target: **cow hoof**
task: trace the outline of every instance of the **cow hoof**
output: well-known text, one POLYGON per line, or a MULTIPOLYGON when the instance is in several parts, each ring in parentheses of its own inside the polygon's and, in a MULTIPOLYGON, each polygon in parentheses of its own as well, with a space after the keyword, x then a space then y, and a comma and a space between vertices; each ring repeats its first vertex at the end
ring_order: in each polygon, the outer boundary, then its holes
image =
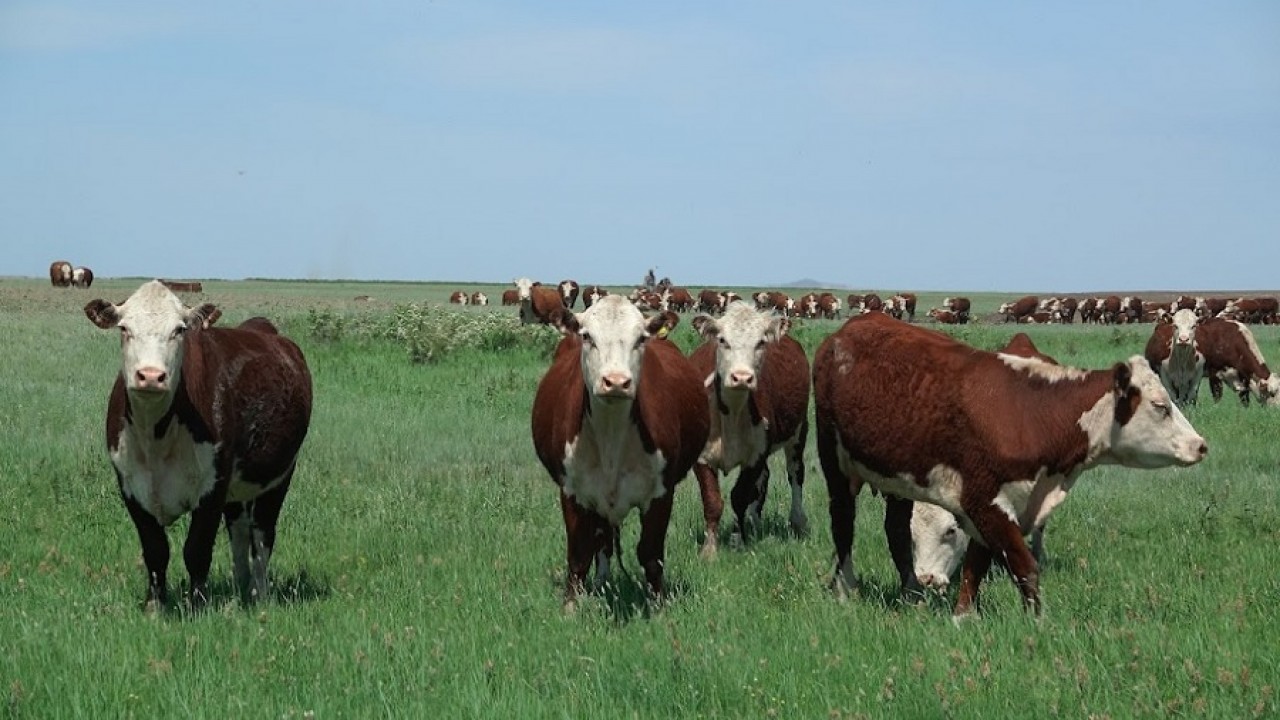
POLYGON ((713 541, 707 541, 702 546, 699 553, 701 559, 710 561, 716 559, 718 555, 718 544, 713 541))

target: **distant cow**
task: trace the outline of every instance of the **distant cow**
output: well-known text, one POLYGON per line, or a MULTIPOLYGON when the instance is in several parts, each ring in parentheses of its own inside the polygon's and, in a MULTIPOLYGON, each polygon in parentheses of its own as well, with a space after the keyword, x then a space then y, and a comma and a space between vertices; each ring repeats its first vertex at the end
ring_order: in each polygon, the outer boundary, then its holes
POLYGON ((159 281, 167 288, 175 293, 201 293, 203 290, 202 283, 198 281, 177 281, 162 279, 159 281))
POLYGON ((453 291, 449 297, 449 303, 454 304, 467 305, 470 301, 470 296, 464 291, 453 291))
POLYGON ((969 298, 965 297, 946 297, 943 302, 943 308, 948 312, 954 315, 954 324, 967 324, 970 318, 971 302, 969 298))
POLYGON ((833 294, 829 292, 822 292, 817 299, 817 317, 825 319, 836 319, 840 317, 841 304, 841 300, 833 294))
POLYGON ((900 311, 898 317, 901 318, 901 313, 906 313, 908 322, 913 322, 917 304, 917 297, 915 293, 903 292, 893 296, 892 300, 896 308, 900 311))
POLYGON ((718 474, 740 469, 730 499, 744 540, 750 526, 757 526, 767 492, 769 478, 768 457, 780 449, 784 451, 791 490, 790 524, 794 532, 803 533, 808 526, 803 506, 804 461, 803 454, 808 430, 809 366, 803 347, 787 334, 791 320, 753 309, 743 302, 734 302, 719 321, 705 314, 694 318, 694 326, 706 341, 692 353, 691 361, 706 385, 706 400, 710 410, 711 428, 707 444, 694 468, 701 492, 706 532, 702 552, 705 557, 717 553, 719 523, 724 509, 718 474))
POLYGON ((725 307, 724 294, 718 291, 711 289, 703 289, 699 294, 695 308, 700 312, 710 314, 723 314, 725 307))
POLYGON ((1218 317, 1225 309, 1230 300, 1226 298, 1213 298, 1197 297, 1196 300, 1195 310, 1197 315, 1202 318, 1218 317))
POLYGON ((268 566, 275 544, 277 519, 294 473, 299 450, 307 433, 312 404, 312 380, 301 350, 263 318, 254 318, 233 329, 210 327, 218 311, 211 303, 190 310, 158 280, 143 285, 119 306, 100 299, 86 304, 85 315, 101 329, 121 328, 122 359, 106 412, 106 444, 122 498, 140 538, 148 580, 147 603, 164 603, 167 598, 167 569, 170 552, 165 527, 190 511, 191 517, 183 554, 190 581, 188 600, 197 608, 208 600, 208 575, 219 524, 225 522, 230 539, 235 581, 246 598, 264 597, 268 590, 268 566))
POLYGON ((94 280, 94 273, 89 267, 75 267, 72 272, 72 286, 79 288, 90 288, 94 280))
POLYGON ((875 293, 868 293, 860 297, 859 301, 860 313, 864 314, 876 312, 886 312, 885 304, 881 297, 875 293))
POLYGON ((564 308, 573 309, 579 295, 579 284, 570 278, 559 282, 558 288, 564 308))
POLYGON ((852 547, 856 495, 866 481, 889 497, 885 523, 894 562, 905 587, 916 584, 910 550, 911 501, 932 502, 958 516, 968 534, 981 542, 968 544, 955 612, 958 617, 974 611, 979 586, 993 559, 1008 567, 1027 607, 1040 611, 1039 570, 1023 539, 1024 532, 1041 525, 1086 468, 1105 463, 1151 468, 1198 463, 1208 451, 1204 440, 1183 417, 1143 358, 1136 356, 1107 370, 1087 371, 1051 365, 1042 361, 977 350, 940 333, 874 315, 852 319, 820 345, 814 360, 817 447, 828 486, 838 588, 853 586, 852 547))
POLYGON ((1101 312, 1097 298, 1086 298, 1079 302, 1078 308, 1081 324, 1094 323, 1098 323, 1101 319, 1101 312))
POLYGON ((488 306, 488 298, 486 294, 480 291, 474 291, 470 297, 470 304, 477 306, 488 306))
POLYGON ((703 380, 675 345, 657 335, 676 321, 675 315, 646 318, 623 296, 606 296, 578 315, 566 310, 556 316, 564 334, 549 370, 539 383, 532 407, 532 434, 537 456, 560 490, 560 500, 567 538, 566 609, 572 609, 594 561, 598 586, 607 579, 622 520, 634 509, 641 510, 641 528, 637 554, 652 597, 663 596, 665 543, 676 484, 686 476, 706 444, 710 426, 703 380))
POLYGON ((1196 331, 1198 319, 1192 309, 1179 309, 1172 317, 1172 321, 1156 325, 1143 353, 1153 370, 1157 372, 1173 400, 1181 406, 1197 403, 1198 390, 1205 364, 1205 356, 1196 348, 1196 331))
POLYGON ((950 311, 939 308, 931 308, 927 314, 940 324, 961 324, 961 319, 959 315, 950 311))
POLYGON ((540 283, 532 281, 527 278, 520 278, 513 281, 519 294, 520 316, 522 324, 533 324, 537 323, 548 324, 554 323, 557 311, 564 309, 559 291, 544 287, 540 283))
POLYGON ((520 304, 520 295, 518 289, 508 289, 503 291, 501 302, 503 306, 512 306, 520 304))
POLYGON ((1000 306, 999 311, 1004 317, 1004 322, 1021 322, 1023 318, 1029 316, 1037 311, 1040 299, 1036 296, 1030 295, 1010 303, 1005 303, 1000 306))
POLYGON ((1221 400, 1223 383, 1231 385, 1243 404, 1248 405, 1251 392, 1265 406, 1280 403, 1280 376, 1271 373, 1250 329, 1240 322, 1223 318, 1212 318, 1200 322, 1196 329, 1196 348, 1204 357, 1204 374, 1209 380, 1211 394, 1215 402, 1221 400))
POLYGON ((596 302, 600 299, 608 295, 608 291, 600 286, 592 285, 588 285, 582 289, 581 296, 584 309, 588 309, 596 302))
POLYGON ((665 289, 663 294, 668 309, 677 312, 688 312, 693 310, 695 302, 694 299, 687 289, 683 287, 672 286, 665 289))
POLYGON ((51 263, 49 273, 51 284, 54 287, 70 287, 72 283, 73 271, 72 265, 66 261, 59 260, 51 263))

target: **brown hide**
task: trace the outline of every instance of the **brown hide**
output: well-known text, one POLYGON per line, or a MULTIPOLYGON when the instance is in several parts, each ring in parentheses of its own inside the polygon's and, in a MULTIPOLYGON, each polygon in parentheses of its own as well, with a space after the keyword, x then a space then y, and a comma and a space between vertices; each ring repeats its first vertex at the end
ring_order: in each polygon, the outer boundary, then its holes
POLYGON ((1012 337, 1005 346, 997 351, 1026 358, 1035 358, 1055 365, 1059 364, 1055 359, 1039 351, 1035 344, 1026 333, 1019 332, 1012 337))
POLYGON ((72 265, 67 261, 59 260, 50 264, 49 274, 52 286, 57 287, 69 287, 71 284, 72 265))
POLYGON ((1239 395, 1242 403, 1249 404, 1249 383, 1250 379, 1266 380, 1271 374, 1267 365, 1259 362, 1250 349, 1248 338, 1253 334, 1242 323, 1222 318, 1211 318, 1200 322, 1196 327, 1195 343, 1197 351, 1205 357, 1204 375, 1209 379, 1211 392, 1216 402, 1222 397, 1222 381, 1219 376, 1222 372, 1234 369, 1246 387, 1239 395))

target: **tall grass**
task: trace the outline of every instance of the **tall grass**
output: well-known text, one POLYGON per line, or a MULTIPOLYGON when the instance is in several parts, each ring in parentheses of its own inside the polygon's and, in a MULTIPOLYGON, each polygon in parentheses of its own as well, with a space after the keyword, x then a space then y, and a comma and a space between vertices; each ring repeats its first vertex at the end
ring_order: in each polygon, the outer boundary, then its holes
MULTIPOLYGON (((1192 469, 1141 472, 1105 467, 1087 473, 1049 525, 1043 620, 1025 615, 1010 582, 995 574, 984 589, 984 616, 956 628, 946 600, 902 605, 880 527, 883 503, 868 493, 861 498, 856 545, 860 590, 843 603, 827 592, 832 552, 825 520, 825 490, 811 446, 806 497, 813 530, 807 538, 790 538, 779 486, 771 494, 762 537, 709 563, 698 558, 702 514, 694 482, 679 486, 667 553, 671 602, 655 609, 640 602, 636 520, 624 527, 624 564, 611 589, 566 618, 559 609, 565 545, 555 488, 534 458, 528 427, 533 390, 548 361, 539 340, 500 349, 468 344, 415 364, 406 344, 385 333, 313 335, 315 312, 367 312, 349 303, 352 288, 290 284, 280 298, 271 283, 229 284, 204 298, 227 307, 224 324, 267 313, 303 345, 316 381, 314 422, 281 521, 271 600, 245 608, 234 598, 225 539, 215 552, 212 608, 203 613, 150 616, 139 610, 145 583, 137 540, 116 492, 103 447, 102 412, 119 359, 117 338, 90 325, 78 309, 88 297, 5 280, 0 286, 0 330, 7 344, 0 398, 0 639, 0 697, 7 717, 138 716, 376 717, 381 716, 542 717, 981 717, 1263 717, 1277 714, 1280 577, 1274 570, 1280 523, 1278 413, 1205 399, 1188 415, 1210 442, 1210 458, 1192 469)), ((1080 327, 1032 329, 1037 344, 1064 361, 1098 368, 1141 350, 1146 335, 1080 327)), ((418 291, 429 301, 438 290, 395 286, 403 296, 373 310, 369 325, 390 324, 418 291)), ((1014 328, 979 326, 957 330, 980 348, 1001 345, 1014 328)), ((836 323, 798 323, 796 333, 809 352, 836 323)), ((178 549, 187 524, 172 527, 174 580, 185 579, 178 549)), ((1260 329, 1264 353, 1277 354, 1275 332, 1260 329)), ((685 321, 674 336, 686 348, 696 341, 685 321)))

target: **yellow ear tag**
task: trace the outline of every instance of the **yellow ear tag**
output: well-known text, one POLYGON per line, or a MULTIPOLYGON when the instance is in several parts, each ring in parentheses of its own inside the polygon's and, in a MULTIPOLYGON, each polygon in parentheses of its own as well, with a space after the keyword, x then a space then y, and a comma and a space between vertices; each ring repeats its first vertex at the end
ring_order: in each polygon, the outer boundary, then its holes
POLYGON ((668 333, 668 328, 664 325, 659 329, 657 333, 657 337, 661 339, 666 337, 668 333))

